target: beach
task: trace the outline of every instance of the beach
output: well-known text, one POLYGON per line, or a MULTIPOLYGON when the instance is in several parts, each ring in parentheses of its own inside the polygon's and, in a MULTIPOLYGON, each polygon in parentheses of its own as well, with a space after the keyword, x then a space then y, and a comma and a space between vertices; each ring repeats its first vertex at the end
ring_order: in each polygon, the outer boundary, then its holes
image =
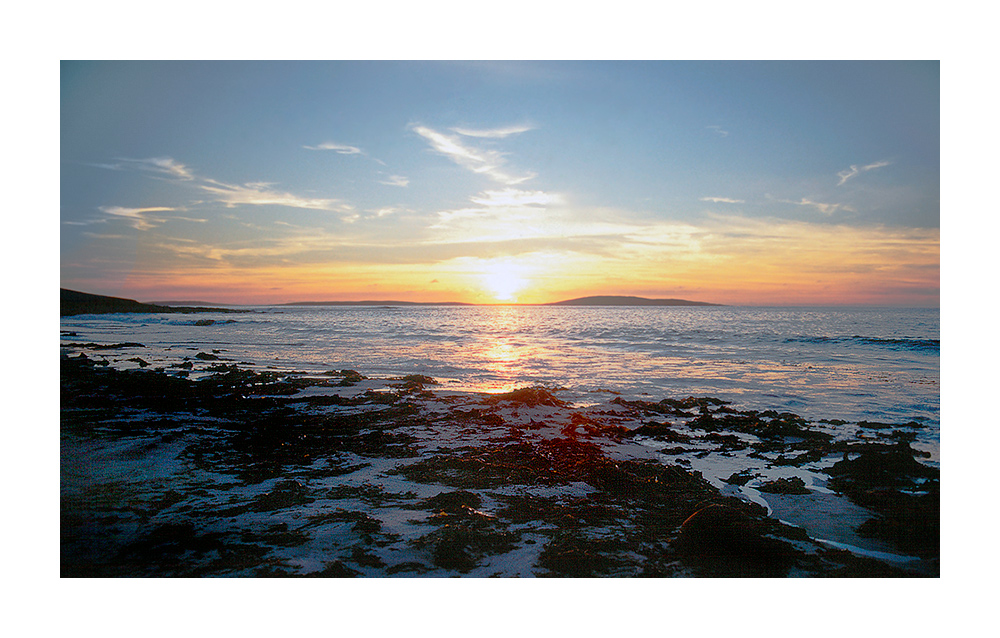
POLYGON ((806 418, 783 409, 734 407, 722 396, 625 396, 611 388, 592 389, 586 396, 554 386, 529 385, 502 392, 455 390, 426 375, 377 376, 351 369, 267 371, 242 364, 222 351, 197 351, 170 366, 143 366, 137 343, 80 343, 65 334, 61 357, 61 576, 232 577, 930 577, 939 576, 939 470, 917 444, 928 425, 914 420, 897 422, 806 418))

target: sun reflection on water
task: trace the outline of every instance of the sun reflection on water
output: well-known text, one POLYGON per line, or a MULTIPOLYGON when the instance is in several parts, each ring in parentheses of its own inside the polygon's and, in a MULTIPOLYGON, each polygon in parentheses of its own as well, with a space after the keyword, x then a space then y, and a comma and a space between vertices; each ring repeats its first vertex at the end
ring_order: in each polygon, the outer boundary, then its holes
POLYGON ((515 335, 523 335, 525 318, 517 307, 497 307, 490 323, 490 334, 479 343, 477 349, 469 355, 480 361, 482 367, 493 379, 486 392, 508 392, 531 383, 526 379, 530 378, 527 362, 538 355, 538 347, 530 345, 523 339, 515 340, 515 335))

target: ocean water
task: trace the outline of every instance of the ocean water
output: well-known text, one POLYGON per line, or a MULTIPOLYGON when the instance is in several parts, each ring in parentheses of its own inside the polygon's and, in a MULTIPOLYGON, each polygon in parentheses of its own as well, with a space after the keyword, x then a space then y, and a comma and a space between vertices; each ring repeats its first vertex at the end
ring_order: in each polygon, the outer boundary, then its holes
POLYGON ((578 403, 611 391, 629 398, 712 396, 732 402, 736 409, 791 411, 807 418, 924 423, 929 437, 936 440, 940 423, 940 314, 938 309, 863 308, 438 306, 368 307, 260 307, 242 313, 81 315, 61 318, 62 344, 140 342, 143 348, 87 352, 123 367, 138 365, 127 359, 140 357, 154 367, 173 365, 199 352, 219 351, 218 356, 252 368, 312 372, 352 369, 374 378, 423 373, 441 382, 441 389, 498 392, 530 385, 556 387, 578 403))

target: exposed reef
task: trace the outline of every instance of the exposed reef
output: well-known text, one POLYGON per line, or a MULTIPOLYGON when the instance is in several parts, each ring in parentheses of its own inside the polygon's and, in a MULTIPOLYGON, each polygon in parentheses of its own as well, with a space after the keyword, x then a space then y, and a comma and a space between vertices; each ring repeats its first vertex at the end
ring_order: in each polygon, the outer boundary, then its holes
POLYGON ((937 574, 939 498, 937 469, 919 462, 905 437, 890 436, 913 426, 861 425, 872 437, 842 441, 830 433, 830 423, 812 423, 790 413, 732 410, 725 401, 710 397, 637 401, 619 399, 580 408, 561 398, 557 389, 533 387, 496 395, 439 391, 435 379, 419 375, 377 381, 350 369, 320 375, 248 371, 209 355, 190 358, 188 370, 117 369, 81 354, 61 359, 62 466, 61 499, 61 570, 63 576, 305 576, 333 577, 452 575, 481 576, 932 576, 937 574), (760 504, 740 496, 757 492, 807 500, 818 486, 793 475, 766 479, 766 472, 803 470, 827 477, 826 488, 871 514, 856 532, 914 557, 913 561, 885 561, 835 548, 813 537, 807 527, 781 522, 760 504), (691 466, 708 454, 751 464, 714 483, 691 466), (199 372, 197 381, 181 375, 199 372))

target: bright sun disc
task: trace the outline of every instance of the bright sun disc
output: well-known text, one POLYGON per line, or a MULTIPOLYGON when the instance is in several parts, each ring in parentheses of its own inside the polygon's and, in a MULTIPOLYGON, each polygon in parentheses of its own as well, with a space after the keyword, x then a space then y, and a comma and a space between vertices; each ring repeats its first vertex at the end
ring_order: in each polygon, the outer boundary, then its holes
POLYGON ((515 262, 505 261, 496 261, 488 264, 480 276, 484 288, 498 301, 515 301, 517 293, 526 287, 529 283, 524 273, 524 266, 515 262))
POLYGON ((486 286, 497 300, 504 301, 510 301, 514 299, 517 292, 521 290, 526 284, 526 280, 521 277, 509 272, 499 271, 483 274, 483 280, 486 286))

